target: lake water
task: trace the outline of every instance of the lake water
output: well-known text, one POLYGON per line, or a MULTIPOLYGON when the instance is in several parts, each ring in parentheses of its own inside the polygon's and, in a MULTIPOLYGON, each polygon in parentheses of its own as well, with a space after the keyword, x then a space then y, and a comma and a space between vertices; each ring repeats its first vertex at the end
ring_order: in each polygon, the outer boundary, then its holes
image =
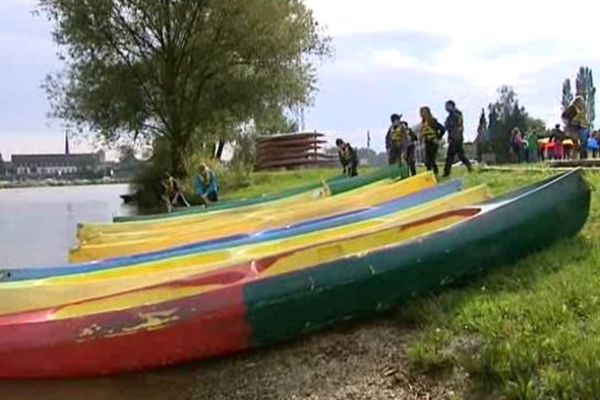
MULTIPOLYGON (((127 215, 135 210, 122 204, 120 195, 128 193, 128 185, 99 185, 95 186, 13 189, 0 190, 0 268, 17 267, 50 266, 66 263, 68 249, 74 245, 76 228, 79 222, 109 222, 114 214, 127 215)), ((12 381, 0 381, 0 400, 29 400, 33 399, 56 400, 129 400, 138 399, 151 400, 186 399, 188 389, 194 379, 193 367, 180 366, 156 371, 96 379, 39 381, 26 382, 12 381)))
POLYGON ((0 190, 0 268, 7 268, 60 265, 66 263, 68 249, 76 244, 75 234, 78 222, 110 222, 114 214, 131 214, 134 210, 130 207, 123 205, 120 195, 128 193, 128 185, 96 185, 94 186, 62 187, 12 189, 0 190))

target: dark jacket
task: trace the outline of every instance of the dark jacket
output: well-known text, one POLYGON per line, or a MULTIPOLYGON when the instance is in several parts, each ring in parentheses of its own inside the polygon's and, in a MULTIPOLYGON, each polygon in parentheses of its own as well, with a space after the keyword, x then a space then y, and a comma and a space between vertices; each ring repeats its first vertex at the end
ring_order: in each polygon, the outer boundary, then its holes
POLYGON ((464 139, 464 126, 463 115, 459 110, 455 110, 449 114, 446 120, 445 125, 446 130, 448 133, 448 138, 449 142, 456 143, 463 143, 464 139))
POLYGON ((346 143, 344 146, 342 151, 338 151, 339 158, 342 165, 345 171, 347 167, 353 164, 358 164, 358 159, 357 154, 354 148, 350 144, 346 143))

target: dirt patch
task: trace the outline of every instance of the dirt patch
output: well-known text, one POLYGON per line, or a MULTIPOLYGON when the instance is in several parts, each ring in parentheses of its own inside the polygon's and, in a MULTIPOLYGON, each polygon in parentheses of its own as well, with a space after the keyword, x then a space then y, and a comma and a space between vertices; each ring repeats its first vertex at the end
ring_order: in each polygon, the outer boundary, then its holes
POLYGON ((317 335, 289 344, 221 360, 203 362, 151 372, 91 380, 16 382, 0 382, 0 399, 5 400, 28 400, 32 399, 57 400, 128 400, 132 399, 153 400, 255 399, 268 400, 293 400, 348 399, 352 400, 435 399, 454 399, 463 398, 461 380, 435 379, 419 376, 413 376, 410 372, 405 346, 411 332, 399 326, 393 317, 317 335))
POLYGON ((350 329, 345 329, 314 336, 292 344, 243 356, 232 360, 223 360, 200 366, 197 370, 192 392, 192 399, 258 399, 271 400, 288 399, 299 400, 344 399, 360 400, 367 399, 449 399, 462 398, 460 383, 446 380, 434 381, 426 377, 415 377, 411 375, 405 349, 405 345, 410 333, 399 327, 397 323, 390 319, 377 321, 350 329))

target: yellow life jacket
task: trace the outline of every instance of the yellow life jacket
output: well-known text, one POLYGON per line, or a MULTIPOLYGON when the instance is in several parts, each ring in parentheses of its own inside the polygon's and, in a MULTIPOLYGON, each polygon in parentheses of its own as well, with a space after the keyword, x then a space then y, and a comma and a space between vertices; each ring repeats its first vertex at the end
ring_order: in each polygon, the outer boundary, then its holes
POLYGON ((438 139, 438 133, 434 126, 433 125, 433 121, 425 120, 423 120, 421 126, 421 136, 424 140, 429 141, 437 141, 438 139))
POLYGON ((587 118, 587 114, 585 108, 580 108, 582 107, 575 106, 574 108, 576 112, 576 113, 572 121, 576 125, 580 127, 585 127, 588 125, 587 118))
POLYGON ((403 128, 402 125, 399 125, 395 127, 392 127, 391 135, 391 139, 393 143, 405 143, 407 140, 407 134, 406 129, 403 128))

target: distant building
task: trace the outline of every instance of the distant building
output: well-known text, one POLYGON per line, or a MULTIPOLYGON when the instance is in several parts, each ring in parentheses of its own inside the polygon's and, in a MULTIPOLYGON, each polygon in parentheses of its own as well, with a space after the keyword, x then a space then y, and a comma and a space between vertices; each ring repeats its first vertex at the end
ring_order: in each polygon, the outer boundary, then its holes
POLYGON ((105 167, 105 154, 102 150, 96 153, 80 154, 70 154, 68 136, 65 136, 65 154, 18 154, 12 155, 10 169, 14 178, 40 178, 57 177, 80 176, 103 174, 105 167))

